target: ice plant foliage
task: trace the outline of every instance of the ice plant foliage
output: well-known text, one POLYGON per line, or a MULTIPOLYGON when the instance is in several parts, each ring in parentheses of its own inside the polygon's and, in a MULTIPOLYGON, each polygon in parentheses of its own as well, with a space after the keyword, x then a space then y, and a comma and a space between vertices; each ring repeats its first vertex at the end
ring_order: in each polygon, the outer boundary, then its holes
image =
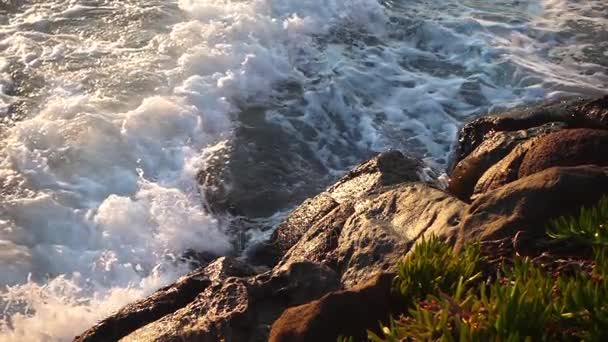
POLYGON ((369 332, 369 339, 374 342, 435 340, 444 341, 553 341, 557 340, 576 341, 608 341, 608 236, 606 228, 608 223, 608 199, 604 198, 595 207, 582 209, 576 217, 563 217, 552 221, 547 231, 549 236, 556 241, 573 241, 593 250, 592 268, 579 266, 568 272, 559 272, 543 266, 533 260, 514 255, 511 261, 491 268, 476 244, 469 245, 460 253, 456 253, 446 244, 436 238, 425 240, 399 264, 393 290, 397 299, 403 302, 405 313, 391 320, 387 326, 382 326, 380 335, 369 332))

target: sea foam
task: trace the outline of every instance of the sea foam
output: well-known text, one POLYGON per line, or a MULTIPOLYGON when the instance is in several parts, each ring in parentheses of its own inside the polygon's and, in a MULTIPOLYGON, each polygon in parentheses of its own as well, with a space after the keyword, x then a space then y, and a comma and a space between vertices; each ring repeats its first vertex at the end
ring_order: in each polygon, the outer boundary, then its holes
POLYGON ((0 111, 8 117, 22 109, 20 120, 4 119, 0 131, 0 284, 8 287, 0 292, 3 311, 0 341, 66 341, 118 308, 148 294, 187 271, 189 266, 179 262, 179 254, 189 249, 223 255, 231 252, 233 240, 220 218, 204 212, 205 199, 195 180, 197 171, 234 136, 239 113, 247 107, 265 107, 265 119, 281 127, 293 140, 306 144, 333 177, 374 152, 395 148, 417 154, 436 167, 442 168, 459 126, 468 118, 494 110, 559 96, 602 94, 608 89, 606 70, 608 46, 595 40, 598 32, 607 33, 603 1, 577 2, 564 0, 538 1, 418 1, 376 0, 326 1, 259 0, 239 1, 181 0, 176 3, 149 1, 101 1, 95 5, 58 0, 26 5, 0 21, 0 111))

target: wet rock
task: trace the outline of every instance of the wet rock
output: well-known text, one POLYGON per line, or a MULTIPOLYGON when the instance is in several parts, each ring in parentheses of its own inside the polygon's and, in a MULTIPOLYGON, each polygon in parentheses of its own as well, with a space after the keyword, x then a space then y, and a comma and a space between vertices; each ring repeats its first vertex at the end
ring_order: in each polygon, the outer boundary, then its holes
MULTIPOLYGON (((385 320, 389 312, 390 278, 398 262, 421 238, 436 235, 459 248, 467 241, 520 237, 513 244, 517 250, 523 248, 534 249, 544 239, 546 220, 576 211, 580 206, 593 204, 608 191, 608 168, 595 165, 544 168, 560 164, 561 147, 568 147, 575 163, 603 163, 604 135, 593 130, 561 130, 573 127, 607 127, 606 98, 594 101, 582 100, 562 102, 515 110, 505 115, 481 118, 464 128, 460 138, 468 145, 459 147, 455 175, 462 181, 460 193, 464 199, 473 193, 474 202, 470 205, 441 190, 432 173, 420 161, 396 152, 383 153, 356 168, 322 193, 302 204, 278 227, 268 243, 260 245, 251 257, 272 268, 263 274, 212 272, 211 264, 204 269, 206 281, 190 292, 186 299, 143 320, 133 315, 135 324, 112 336, 124 336, 123 341, 266 341, 272 325, 271 341, 334 341, 340 333, 364 339, 365 329, 376 326, 378 320, 385 320)), ((256 147, 249 145, 241 151, 229 153, 229 167, 216 159, 220 169, 200 174, 213 210, 259 217, 288 206, 320 183, 314 180, 293 192, 279 193, 290 187, 289 177, 304 179, 301 175, 287 175, 294 158, 266 165, 247 179, 248 167, 256 168, 255 158, 247 160, 256 147), (234 153, 240 153, 241 163, 233 163, 234 153), (240 181, 239 189, 228 187, 240 181), (266 166, 276 173, 265 174, 266 166), (237 181, 239 171, 246 177, 237 181), (212 180, 215 171, 221 176, 212 180)), ((286 142, 279 134, 268 137, 267 150, 282 158, 284 151, 272 150, 273 146, 286 142)), ((150 297, 150 307, 164 301, 150 297)), ((206 262, 207 255, 195 255, 194 259, 206 262)), ((114 334, 111 323, 103 323, 110 334, 114 334)), ((322 174, 318 168, 307 175, 322 174)), ((307 169, 307 161, 296 169, 307 169)), ((158 297, 165 298, 167 290, 158 297)))
POLYGON ((365 341, 367 336, 367 329, 377 330, 380 322, 387 323, 392 310, 391 287, 394 274, 384 273, 377 276, 369 282, 349 290, 335 292, 328 294, 322 298, 303 305, 287 309, 273 324, 269 338, 269 342, 284 342, 327 341, 335 342, 340 335, 354 337, 356 341, 365 341))
POLYGON ((537 138, 529 140, 524 143, 517 145, 508 155, 492 166, 480 177, 475 186, 471 200, 475 200, 481 195, 489 191, 493 190, 518 179, 520 165, 529 149, 539 140, 537 138))
POLYGON ((283 268, 278 268, 265 274, 250 278, 231 277, 220 281, 214 281, 193 301, 185 307, 126 336, 122 341, 240 341, 265 341, 272 323, 287 307, 300 305, 339 288, 339 282, 335 272, 323 266, 307 262, 295 263, 283 268))
POLYGON ((278 265, 283 266, 306 260, 325 265, 339 272, 343 286, 349 288, 367 281, 378 273, 392 270, 398 261, 420 237, 433 234, 454 242, 461 215, 466 208, 466 204, 444 192, 419 182, 409 182, 382 188, 352 200, 342 203, 308 229, 299 241, 288 251, 278 265))
POLYGON ((280 210, 292 207, 312 195, 320 192, 329 180, 327 170, 305 143, 299 142, 291 136, 280 126, 266 121, 264 109, 247 109, 239 117, 240 126, 236 128, 233 137, 227 146, 216 151, 207 161, 197 177, 209 206, 209 210, 216 213, 229 213, 237 216, 242 215, 250 218, 271 216, 280 210))
POLYGON ((608 95, 582 104, 578 107, 576 111, 582 118, 574 118, 579 120, 578 127, 599 128, 608 128, 608 95))
POLYGON ((461 129, 452 159, 452 166, 456 165, 479 146, 491 134, 498 131, 512 131, 523 130, 553 122, 563 123, 570 128, 608 128, 608 96, 592 100, 579 98, 547 102, 535 105, 518 107, 502 113, 480 117, 467 124, 461 129))
MULTIPOLYGON (((317 299, 328 293, 344 289, 348 290, 368 284, 379 274, 393 271, 398 262, 421 237, 433 234, 451 241, 455 241, 461 216, 468 205, 433 186, 433 181, 423 182, 428 173, 421 162, 396 152, 390 152, 381 155, 355 169, 322 194, 302 205, 282 224, 285 234, 290 226, 295 235, 278 235, 285 245, 276 247, 289 249, 276 266, 263 274, 252 276, 208 276, 210 282, 194 297, 189 298, 190 302, 168 314, 164 312, 155 321, 146 321, 124 338, 123 341, 219 341, 266 341, 271 325, 287 308, 301 305, 317 299)), ((368 293, 369 308, 380 305, 373 317, 380 313, 380 306, 385 305, 384 294, 357 289, 350 292, 357 296, 368 293)), ((360 318, 371 319, 371 315, 360 318)))
POLYGON ((206 251, 196 251, 192 249, 187 249, 179 258, 179 262, 187 263, 194 269, 206 266, 220 257, 220 256, 214 253, 206 251))
POLYGON ((476 199, 482 194, 514 181, 520 178, 554 166, 572 166, 589 164, 608 165, 608 130, 582 129, 565 129, 542 136, 537 137, 518 145, 505 157, 488 169, 478 181, 474 188, 474 192, 471 198, 476 199))
POLYGON ((480 108, 483 107, 488 106, 490 103, 483 93, 481 85, 483 83, 478 79, 473 80, 468 80, 462 84, 460 88, 458 93, 465 101, 473 106, 480 108))
POLYGON ((385 186, 405 182, 422 181, 425 176, 425 169, 423 164, 420 160, 406 156, 397 151, 389 151, 381 154, 357 167, 335 183, 324 192, 305 202, 292 212, 284 222, 277 227, 269 241, 258 247, 251 257, 254 262, 270 265, 274 265, 292 246, 296 244, 313 223, 318 222, 341 203, 347 202, 385 186))
POLYGON ((118 311, 74 339, 78 342, 111 341, 118 340, 139 328, 179 309, 184 307, 194 300, 203 291, 215 281, 216 282, 231 276, 250 276, 253 272, 246 264, 227 258, 220 258, 207 266, 185 275, 172 284, 163 288, 146 298, 128 305, 118 311))
POLYGON ((589 164, 593 164, 603 166, 608 165, 608 130, 586 129, 567 129, 547 135, 540 139, 525 155, 522 161, 518 176, 523 177, 543 170, 555 166, 572 166, 589 164))
POLYGON ((529 140, 561 129, 565 125, 558 123, 550 123, 544 125, 523 130, 513 131, 504 131, 488 133, 487 137, 474 151, 469 154, 456 165, 452 171, 449 184, 448 189, 459 198, 463 200, 468 201, 480 177, 490 168, 506 156, 517 146, 529 140))
POLYGON ((478 197, 468 209, 461 224, 456 245, 457 249, 461 248, 466 241, 485 240, 493 240, 512 237, 520 231, 525 233, 530 241, 542 240, 545 235, 545 225, 549 219, 572 214, 582 206, 595 204, 603 195, 608 194, 608 168, 590 165, 571 167, 554 167, 517 180, 478 197))
POLYGON ((450 177, 449 188, 450 192, 459 198, 465 201, 469 199, 478 180, 486 170, 508 154, 511 149, 518 143, 508 132, 497 132, 492 134, 473 151, 456 165, 450 177))
POLYGON ((294 245, 312 224, 320 220, 339 204, 327 193, 322 193, 315 197, 304 202, 289 215, 286 220, 277 227, 269 240, 253 247, 248 254, 249 260, 255 264, 259 264, 272 266, 277 263, 281 256, 294 245))
POLYGON ((353 199, 367 192, 380 188, 380 187, 404 182, 425 181, 425 166, 419 159, 405 155, 397 151, 388 151, 380 154, 368 161, 355 168, 326 190, 338 203, 341 203, 353 199))

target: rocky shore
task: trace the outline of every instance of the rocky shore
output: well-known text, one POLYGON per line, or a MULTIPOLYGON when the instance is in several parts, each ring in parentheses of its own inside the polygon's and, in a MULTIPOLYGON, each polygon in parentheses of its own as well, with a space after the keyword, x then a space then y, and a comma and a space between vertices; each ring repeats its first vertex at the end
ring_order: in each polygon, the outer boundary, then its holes
POLYGON ((448 172, 450 179, 448 187, 439 179, 439 174, 417 159, 396 151, 385 152, 360 165, 318 195, 303 202, 275 230, 269 240, 254 248, 246 261, 229 257, 217 258, 148 297, 123 308, 77 337, 76 341, 333 341, 340 335, 353 336, 357 341, 365 338, 367 329, 378 326, 378 321, 385 322, 394 310, 389 294, 396 264, 423 238, 437 236, 459 249, 465 242, 511 240, 519 255, 539 255, 546 237, 544 226, 549 219, 576 212, 581 206, 592 205, 608 192, 608 96, 602 98, 567 100, 514 109, 508 112, 476 118, 461 129, 448 172))

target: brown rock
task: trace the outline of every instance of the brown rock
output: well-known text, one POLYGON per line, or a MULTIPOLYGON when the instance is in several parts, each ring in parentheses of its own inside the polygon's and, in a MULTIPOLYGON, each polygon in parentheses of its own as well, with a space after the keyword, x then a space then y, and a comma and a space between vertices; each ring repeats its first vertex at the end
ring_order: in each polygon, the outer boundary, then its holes
POLYGON ((540 139, 526 154, 522 161, 518 176, 520 178, 543 170, 555 166, 572 166, 589 164, 593 164, 603 166, 608 165, 608 130, 586 129, 567 129, 547 135, 540 139))
POLYGON ((277 263, 280 259, 293 245, 297 243, 304 234, 314 223, 318 222, 340 204, 344 203, 386 186, 406 182, 422 181, 424 177, 424 166, 420 160, 406 156, 397 151, 390 151, 381 154, 355 168, 322 193, 311 199, 306 201, 291 213, 285 221, 278 226, 269 240, 261 245, 254 248, 250 258, 253 262, 265 264, 271 266, 277 263))
POLYGON ((188 305, 191 302, 215 280, 223 279, 229 276, 247 276, 253 273, 251 269, 241 262, 223 257, 203 268, 190 273, 182 277, 172 284, 157 291, 149 297, 128 305, 75 338, 77 342, 110 341, 115 341, 143 326, 188 305))
POLYGON ((143 327, 125 337, 120 341, 197 341, 209 342, 224 341, 244 342, 251 341, 265 341, 272 323, 287 307, 300 305, 318 298, 327 293, 338 289, 340 285, 335 273, 326 267, 308 262, 303 262, 276 269, 252 278, 230 277, 222 280, 214 281, 189 304, 173 313, 143 327))
POLYGON ((502 132, 497 132, 492 134, 473 151, 456 165, 451 175, 448 190, 459 198, 466 201, 470 198, 474 187, 478 179, 487 169, 506 155, 517 143, 509 134, 502 132))
POLYGON ((425 165, 418 159, 404 155, 400 152, 396 151, 388 151, 380 154, 368 161, 358 166, 331 186, 327 190, 331 197, 340 203, 356 198, 368 192, 379 189, 381 187, 405 182, 424 181, 424 171, 425 165))
MULTIPOLYGON (((484 193, 516 180, 521 177, 555 166, 572 166, 589 164, 608 165, 608 131, 592 129, 565 129, 536 137, 516 146, 508 155, 488 169, 478 181, 475 186, 472 198, 474 200, 484 193)), ((465 159, 466 160, 475 153, 475 152, 465 159)))
POLYGON ((556 167, 545 170, 520 179, 478 197, 469 208, 460 226, 456 248, 460 249, 465 241, 490 240, 512 237, 519 231, 525 232, 528 237, 545 237, 545 224, 552 218, 572 214, 582 206, 595 204, 603 195, 608 194, 608 168, 589 165, 573 167, 556 167))
POLYGON ((314 224, 282 259, 279 265, 284 265, 305 260, 324 264, 339 272, 344 287, 349 288, 368 280, 376 274, 393 269, 398 261, 420 237, 432 234, 440 236, 447 240, 455 239, 456 234, 461 215, 466 208, 466 204, 443 192, 421 183, 403 183, 377 191, 341 204, 322 219, 314 224))
POLYGON ((516 147, 529 140, 558 130, 562 128, 564 124, 554 123, 551 123, 540 126, 518 131, 504 131, 488 133, 485 140, 472 152, 459 162, 454 168, 451 174, 448 190, 459 198, 466 201, 470 198, 479 179, 490 168, 506 156, 516 147))
POLYGON ((484 173, 475 186, 473 194, 470 199, 475 200, 481 195, 489 191, 493 190, 518 179, 520 165, 529 149, 539 140, 537 139, 531 139, 517 146, 505 157, 491 167, 484 173))
POLYGON ((480 117, 467 124, 461 129, 452 159, 453 167, 478 147, 491 133, 499 131, 512 131, 523 130, 553 122, 563 123, 570 128, 608 128, 608 95, 598 99, 591 100, 582 98, 561 100, 517 107, 502 113, 480 117))
POLYGON ((208 276, 210 283, 184 306, 153 321, 148 320, 124 337, 123 341, 266 341, 271 325, 286 308, 305 304, 328 293, 342 289, 347 290, 366 283, 381 273, 390 272, 420 237, 434 234, 454 242, 461 215, 468 205, 455 198, 423 181, 429 174, 420 162, 392 151, 379 156, 357 168, 325 192, 296 210, 282 226, 279 248, 290 248, 273 269, 257 276, 217 277, 208 276), (291 236, 288 228, 294 229, 291 236))
POLYGON ((253 263, 271 266, 275 265, 285 252, 295 244, 308 229, 312 224, 320 220, 339 204, 328 194, 323 192, 315 197, 304 202, 289 215, 286 220, 277 227, 269 240, 251 248, 248 254, 249 258, 253 263))
POLYGON ((229 143, 209 156, 197 176, 208 205, 208 210, 217 213, 227 213, 237 216, 245 216, 251 218, 267 217, 298 204, 310 196, 320 192, 331 180, 325 167, 306 143, 291 136, 283 127, 268 121, 263 108, 247 108, 240 112, 237 126, 229 143))
POLYGON ((366 340, 367 334, 367 329, 377 330, 380 322, 387 322, 391 311, 391 285, 395 274, 385 273, 377 276, 368 283, 349 290, 330 293, 322 298, 303 305, 287 309, 273 324, 269 338, 269 342, 288 342, 327 341, 335 342, 340 335, 354 337, 356 341, 366 340))

